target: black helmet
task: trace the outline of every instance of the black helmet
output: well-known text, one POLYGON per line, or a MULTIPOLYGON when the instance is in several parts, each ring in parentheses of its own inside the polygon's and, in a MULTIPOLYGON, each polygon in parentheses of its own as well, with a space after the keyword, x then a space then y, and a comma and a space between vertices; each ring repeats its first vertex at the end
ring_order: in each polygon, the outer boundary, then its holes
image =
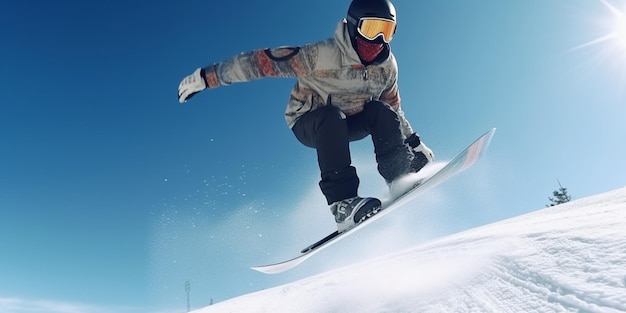
MULTIPOLYGON (((396 11, 394 5, 388 0, 353 0, 349 7, 346 19, 349 33, 351 39, 354 40, 358 34, 357 29, 362 18, 369 17, 387 19, 396 22, 396 11)), ((387 38, 387 42, 392 38, 387 38)))

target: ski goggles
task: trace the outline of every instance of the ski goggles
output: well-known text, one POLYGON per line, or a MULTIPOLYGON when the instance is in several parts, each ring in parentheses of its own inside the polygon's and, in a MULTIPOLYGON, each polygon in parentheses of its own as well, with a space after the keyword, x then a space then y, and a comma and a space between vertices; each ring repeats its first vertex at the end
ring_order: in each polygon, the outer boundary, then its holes
POLYGON ((384 42, 389 43, 393 37, 396 29, 396 22, 386 19, 371 17, 365 17, 360 19, 357 28, 358 33, 365 38, 369 40, 374 40, 378 37, 382 35, 384 42))

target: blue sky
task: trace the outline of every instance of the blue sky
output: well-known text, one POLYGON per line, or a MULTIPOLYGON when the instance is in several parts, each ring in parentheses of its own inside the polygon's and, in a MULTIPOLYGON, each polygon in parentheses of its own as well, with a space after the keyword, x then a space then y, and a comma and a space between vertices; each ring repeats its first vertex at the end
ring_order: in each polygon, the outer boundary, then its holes
MULTIPOLYGON (((0 252, 0 309, 29 304, 22 312, 37 312, 36 306, 78 305, 91 312, 177 311, 186 308, 184 282, 191 281, 192 306, 198 307, 310 275, 334 264, 345 264, 374 253, 341 254, 342 244, 288 275, 267 276, 250 271, 246 266, 280 260, 333 228, 331 217, 316 186, 318 178, 314 152, 300 145, 285 124, 283 114, 293 79, 268 79, 206 91, 181 106, 174 95, 181 79, 200 67, 252 49, 311 43, 331 36, 338 21, 345 15, 349 1, 316 1, 303 5, 295 0, 259 4, 246 1, 95 2, 61 1, 0 1, 0 60, 0 252)), ((380 224, 380 233, 400 237, 396 248, 542 208, 560 180, 575 199, 625 186, 626 122, 626 2, 617 0, 435 1, 396 0, 399 28, 391 45, 400 65, 400 90, 407 117, 441 162, 451 158, 473 139, 492 127, 499 128, 486 159, 466 173, 433 191, 416 205, 420 209, 405 219, 420 224, 411 233, 393 234, 401 218, 380 224)), ((371 145, 367 140, 354 144, 354 161, 362 177, 362 194, 382 195, 385 186, 376 174, 371 145)))

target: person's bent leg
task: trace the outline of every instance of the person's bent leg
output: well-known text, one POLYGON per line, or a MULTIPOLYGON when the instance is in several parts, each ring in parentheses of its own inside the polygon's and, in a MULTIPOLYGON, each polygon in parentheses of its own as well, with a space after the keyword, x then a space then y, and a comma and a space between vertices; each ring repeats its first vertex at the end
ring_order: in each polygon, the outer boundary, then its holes
POLYGON ((351 139, 358 139, 368 132, 371 136, 378 165, 378 170, 381 175, 388 183, 405 174, 411 172, 411 162, 413 158, 413 154, 405 143, 401 132, 399 119, 395 111, 388 105, 380 101, 370 101, 364 106, 364 110, 355 116, 348 118, 349 129, 351 134, 351 139))
POLYGON ((351 164, 351 159, 347 124, 343 114, 336 107, 326 106, 305 114, 294 124, 293 131, 299 141, 305 145, 316 149, 321 176, 320 187, 329 204, 346 199, 356 197, 359 184, 359 179, 355 169, 351 164))

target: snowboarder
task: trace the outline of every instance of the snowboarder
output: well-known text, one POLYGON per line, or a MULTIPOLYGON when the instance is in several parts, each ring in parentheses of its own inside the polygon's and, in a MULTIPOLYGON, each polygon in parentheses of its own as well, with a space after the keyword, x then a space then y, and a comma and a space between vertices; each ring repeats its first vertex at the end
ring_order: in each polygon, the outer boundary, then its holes
POLYGON ((417 172, 434 159, 432 151, 423 143, 407 121, 401 108, 398 86, 398 66, 389 44, 396 31, 396 9, 389 0, 352 0, 345 19, 340 20, 335 30, 334 37, 304 46, 256 50, 240 54, 228 60, 198 69, 181 81, 178 90, 179 102, 183 103, 202 90, 265 77, 286 77, 297 78, 288 102, 285 115, 287 124, 301 143, 316 150, 321 174, 319 185, 335 218, 339 233, 354 227, 364 216, 382 206, 380 200, 372 197, 359 197, 358 192, 359 180, 355 167, 351 165, 349 142, 371 136, 379 172, 390 187, 396 179, 409 173, 417 172))

